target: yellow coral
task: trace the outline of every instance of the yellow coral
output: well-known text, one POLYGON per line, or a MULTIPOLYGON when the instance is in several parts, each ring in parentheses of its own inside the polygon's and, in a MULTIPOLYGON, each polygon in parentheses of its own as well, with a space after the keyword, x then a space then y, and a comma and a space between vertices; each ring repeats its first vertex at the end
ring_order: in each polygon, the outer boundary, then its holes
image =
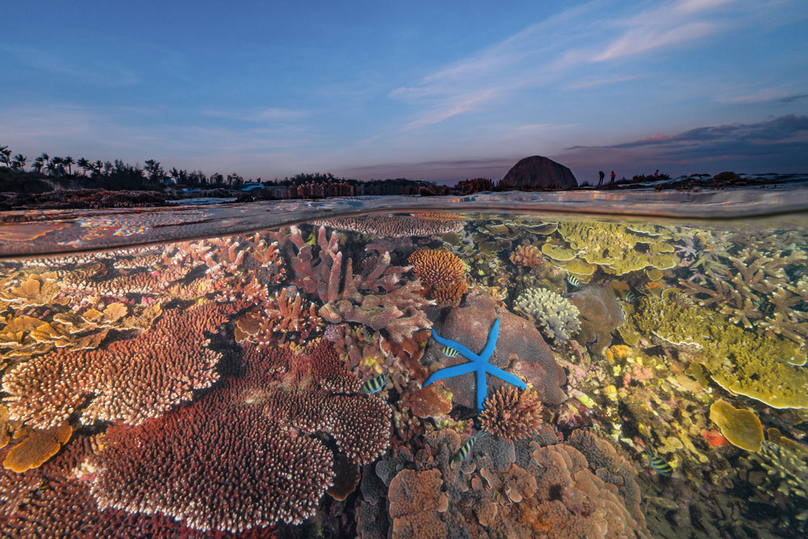
POLYGON ((759 452, 764 439, 761 423, 755 414, 748 410, 737 409, 723 400, 718 400, 710 406, 710 419, 718 425, 723 436, 732 444, 746 450, 759 452))

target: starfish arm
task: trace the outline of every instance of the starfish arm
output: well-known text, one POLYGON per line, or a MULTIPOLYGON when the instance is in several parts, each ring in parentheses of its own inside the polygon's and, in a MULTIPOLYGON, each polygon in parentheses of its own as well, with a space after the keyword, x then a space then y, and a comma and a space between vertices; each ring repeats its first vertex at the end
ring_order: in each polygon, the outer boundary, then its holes
POLYGON ((487 394, 487 386, 486 373, 484 369, 478 369, 476 377, 477 379, 476 397, 477 403, 477 410, 478 414, 482 411, 484 402, 486 398, 487 394))
POLYGON ((486 368, 486 371, 490 374, 500 379, 521 389, 526 389, 527 386, 526 383, 514 375, 495 366, 489 364, 486 368))
POLYGON ((499 329, 500 325, 500 319, 496 319, 489 335, 488 341, 484 349, 480 352, 479 356, 487 361, 491 357, 494 352, 498 338, 499 329))
POLYGON ((473 363, 466 363, 457 365, 438 370, 432 373, 423 384, 423 388, 432 383, 446 378, 463 375, 472 372, 476 370, 476 365, 473 363))
POLYGON ((451 340, 444 338, 440 337, 434 329, 432 331, 433 336, 437 342, 443 345, 451 348, 455 350, 462 356, 471 361, 479 361, 479 356, 471 351, 463 345, 451 340))

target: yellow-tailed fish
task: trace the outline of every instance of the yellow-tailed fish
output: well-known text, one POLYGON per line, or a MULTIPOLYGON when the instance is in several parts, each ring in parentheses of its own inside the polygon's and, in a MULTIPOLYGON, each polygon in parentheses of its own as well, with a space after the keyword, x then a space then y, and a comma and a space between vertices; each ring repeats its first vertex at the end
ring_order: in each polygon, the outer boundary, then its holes
POLYGON ((386 386, 387 380, 387 371, 373 377, 367 380, 361 385, 360 390, 361 391, 367 394, 374 394, 378 392, 386 386))
POLYGON ((581 282, 576 276, 568 274, 566 278, 568 282, 571 286, 576 288, 580 286, 581 282))
POLYGON ((454 456, 452 460, 455 463, 465 459, 469 454, 474 444, 478 438, 482 435, 484 431, 479 431, 478 433, 467 440, 461 445, 459 449, 454 456))
POLYGON ((448 346, 442 346, 441 350, 443 354, 449 357, 456 357, 460 354, 459 353, 458 351, 448 346))
POLYGON ((666 461, 654 450, 649 447, 645 447, 645 452, 648 458, 649 464, 652 469, 659 474, 668 477, 673 473, 673 469, 670 464, 666 461))

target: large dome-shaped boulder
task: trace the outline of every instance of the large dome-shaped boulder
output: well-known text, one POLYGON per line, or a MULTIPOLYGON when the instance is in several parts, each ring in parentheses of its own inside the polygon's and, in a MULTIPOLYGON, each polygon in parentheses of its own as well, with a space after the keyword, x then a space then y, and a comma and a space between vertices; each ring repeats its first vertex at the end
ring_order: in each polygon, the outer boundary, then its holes
POLYGON ((521 160, 512 167, 500 183, 501 187, 509 189, 577 189, 578 183, 569 168, 545 157, 539 156, 531 156, 521 160))

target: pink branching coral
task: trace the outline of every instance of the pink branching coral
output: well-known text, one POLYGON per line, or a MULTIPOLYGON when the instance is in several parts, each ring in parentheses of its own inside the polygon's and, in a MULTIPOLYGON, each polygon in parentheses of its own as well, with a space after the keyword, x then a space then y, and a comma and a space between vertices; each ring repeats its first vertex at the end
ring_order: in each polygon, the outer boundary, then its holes
POLYGON ((279 521, 298 523, 313 514, 323 493, 333 484, 333 456, 320 440, 306 435, 323 432, 333 436, 340 451, 355 463, 368 463, 388 448, 390 433, 390 409, 383 400, 357 392, 361 382, 347 372, 329 344, 320 341, 299 355, 285 349, 266 350, 248 344, 245 350, 245 377, 225 379, 215 391, 158 419, 134 428, 115 427, 108 432, 106 448, 98 456, 100 473, 92 489, 100 507, 150 513, 157 510, 182 521, 194 529, 239 532, 255 526, 267 526, 279 521))
POLYGON ((322 319, 317 315, 317 309, 315 305, 302 299, 299 293, 291 297, 287 289, 283 289, 280 293, 276 293, 274 298, 265 302, 263 306, 250 311, 238 319, 235 334, 237 341, 241 342, 245 339, 257 344, 268 344, 273 342, 282 345, 294 342, 299 344, 320 332, 322 319))
POLYGON ((400 275, 406 268, 391 266, 389 253, 385 252, 378 256, 376 266, 365 275, 353 273, 353 260, 348 259, 343 274, 343 253, 339 251, 339 238, 335 231, 328 240, 323 226, 317 234, 318 256, 314 258, 312 247, 304 242, 298 230, 294 229, 290 239, 298 250, 298 255, 292 264, 295 275, 294 283, 308 293, 317 295, 325 304, 319 309, 319 315, 328 322, 339 323, 344 321, 361 323, 375 330, 384 329, 395 343, 400 343, 418 330, 432 326, 422 309, 431 303, 420 294, 422 287, 417 281, 400 284, 400 275), (379 294, 380 290, 387 293, 379 294))
POLYGON ((500 389, 489 397, 484 404, 484 409, 481 415, 482 428, 490 433, 508 440, 518 440, 529 436, 538 430, 542 423, 541 411, 542 406, 535 392, 531 390, 521 391, 515 387, 507 386, 500 389))
POLYGON ((214 368, 222 355, 209 349, 205 333, 214 330, 240 308, 239 304, 224 305, 209 303, 187 310, 172 310, 164 313, 163 318, 151 329, 134 338, 115 342, 105 349, 71 351, 58 349, 13 367, 3 378, 3 390, 11 394, 7 399, 10 417, 41 429, 59 425, 90 400, 89 405, 81 409, 81 419, 86 425, 98 420, 139 424, 150 418, 160 416, 174 406, 191 398, 194 390, 209 387, 219 378, 214 368))

